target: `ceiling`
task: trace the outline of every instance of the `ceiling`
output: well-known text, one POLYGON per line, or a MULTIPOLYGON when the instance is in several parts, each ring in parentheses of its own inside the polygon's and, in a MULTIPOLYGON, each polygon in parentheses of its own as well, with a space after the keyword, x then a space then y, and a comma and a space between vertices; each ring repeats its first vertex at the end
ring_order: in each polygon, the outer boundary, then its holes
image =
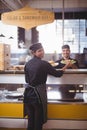
POLYGON ((64 11, 70 12, 73 11, 73 12, 76 11, 80 11, 78 10, 82 11, 86 10, 87 12, 87 0, 0 0, 0 13, 7 12, 7 11, 11 11, 19 9, 25 6, 26 5, 30 5, 31 7, 38 8, 47 9, 51 10, 55 12, 61 12, 63 8, 63 3, 64 5, 64 11))
POLYGON ((28 2, 30 0, 0 0, 0 13, 9 11, 16 10, 20 8, 25 6, 28 2))

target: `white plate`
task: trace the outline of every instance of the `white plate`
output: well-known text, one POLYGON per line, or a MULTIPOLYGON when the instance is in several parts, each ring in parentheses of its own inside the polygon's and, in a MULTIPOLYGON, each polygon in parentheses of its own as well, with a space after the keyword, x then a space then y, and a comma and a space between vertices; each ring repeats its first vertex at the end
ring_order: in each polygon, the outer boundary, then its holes
POLYGON ((52 66, 55 67, 60 63, 53 63, 52 66))
POLYGON ((12 97, 19 97, 24 95, 21 93, 16 92, 14 93, 7 94, 7 96, 12 97))

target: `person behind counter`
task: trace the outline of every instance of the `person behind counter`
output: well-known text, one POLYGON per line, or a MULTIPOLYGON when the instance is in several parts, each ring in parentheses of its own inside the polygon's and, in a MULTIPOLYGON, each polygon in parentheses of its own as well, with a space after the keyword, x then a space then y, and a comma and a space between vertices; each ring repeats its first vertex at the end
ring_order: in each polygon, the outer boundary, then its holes
POLYGON ((70 53, 71 53, 69 45, 66 44, 62 46, 62 58, 61 59, 56 61, 58 64, 59 65, 55 67, 58 68, 63 68, 68 61, 70 60, 70 63, 67 69, 78 69, 79 67, 78 61, 77 60, 70 57, 70 53))
POLYGON ((64 71, 69 64, 68 62, 63 69, 58 71, 53 67, 46 61, 42 60, 42 59, 44 56, 44 50, 42 45, 40 44, 42 43, 37 43, 30 46, 30 49, 33 55, 32 59, 28 61, 25 65, 24 69, 25 73, 25 79, 27 84, 25 85, 27 86, 24 93, 24 116, 28 115, 28 126, 27 130, 42 130, 43 123, 44 124, 47 120, 47 101, 46 84, 47 76, 48 74, 52 75, 56 77, 60 77, 62 76, 64 71))
MULTIPOLYGON (((70 47, 70 46, 66 44, 62 46, 62 58, 56 61, 57 64, 58 62, 58 65, 54 68, 58 69, 63 68, 65 65, 65 63, 66 65, 69 60, 70 62, 70 63, 67 68, 68 69, 78 69, 79 67, 78 61, 77 60, 70 57, 70 52, 71 54, 70 47)), ((62 85, 62 87, 61 85, 59 89, 61 93, 63 99, 68 99, 66 98, 70 99, 71 97, 71 99, 75 97, 76 93, 75 90, 76 92, 76 85, 62 85), (73 90, 75 92, 70 93, 69 90, 73 90)))

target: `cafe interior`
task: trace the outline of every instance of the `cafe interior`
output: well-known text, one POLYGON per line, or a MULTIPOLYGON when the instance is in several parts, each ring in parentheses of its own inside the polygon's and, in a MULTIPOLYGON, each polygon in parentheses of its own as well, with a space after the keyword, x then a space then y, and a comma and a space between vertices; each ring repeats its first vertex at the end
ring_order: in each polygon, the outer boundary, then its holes
POLYGON ((29 49, 30 46, 38 42, 42 43, 45 53, 43 60, 45 60, 50 63, 58 60, 62 57, 61 50, 62 45, 67 44, 70 46, 70 50, 71 52, 70 56, 78 61, 79 65, 79 69, 67 69, 64 73, 63 77, 59 78, 56 78, 52 76, 48 75, 47 82, 47 88, 48 110, 48 122, 44 125, 43 130, 87 130, 87 0, 0 0, 0 130, 27 130, 27 116, 25 119, 23 116, 23 95, 25 88, 24 67, 26 63, 33 57, 29 49), (61 93, 60 89, 62 87, 67 86, 61 93), (75 86, 75 90, 69 87, 73 85, 75 86), (66 89, 68 91, 66 94, 66 89))

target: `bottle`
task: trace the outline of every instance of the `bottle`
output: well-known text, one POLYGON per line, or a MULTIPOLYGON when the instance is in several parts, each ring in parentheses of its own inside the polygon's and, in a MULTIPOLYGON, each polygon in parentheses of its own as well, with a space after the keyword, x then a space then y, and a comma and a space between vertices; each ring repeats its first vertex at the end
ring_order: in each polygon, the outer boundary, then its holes
POLYGON ((52 56, 53 61, 59 60, 58 59, 58 55, 56 51, 56 49, 53 54, 53 58, 52 56))

